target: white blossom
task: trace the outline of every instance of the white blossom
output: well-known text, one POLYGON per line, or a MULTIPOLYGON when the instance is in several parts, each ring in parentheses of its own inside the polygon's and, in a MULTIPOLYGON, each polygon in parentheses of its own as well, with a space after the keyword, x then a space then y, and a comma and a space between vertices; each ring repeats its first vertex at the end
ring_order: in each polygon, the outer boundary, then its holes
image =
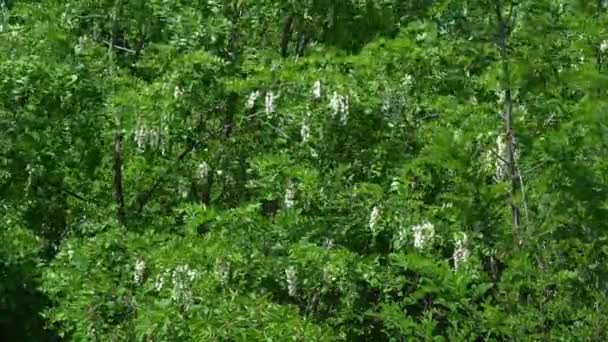
POLYGON ((496 140, 496 154, 495 159, 496 157, 495 165, 496 175, 495 177, 497 181, 505 180, 507 173, 507 166, 505 162, 506 158, 507 150, 507 146, 505 140, 503 136, 499 134, 496 140))
POLYGON ((163 273, 157 275, 154 285, 155 290, 159 292, 163 289, 164 285, 164 282, 165 278, 163 273))
POLYGON ((385 96, 383 99, 382 108, 381 106, 381 111, 386 114, 390 112, 391 106, 391 101, 389 96, 385 96))
POLYGON ((335 243, 333 239, 329 238, 324 238, 322 244, 325 249, 331 249, 333 248, 335 243))
MULTIPOLYGON (((504 135, 499 134, 496 139, 495 162, 495 169, 496 173, 495 178, 498 181, 504 181, 508 176, 508 166, 506 161, 509 160, 508 152, 507 148, 508 144, 504 136, 504 135)), ((517 143, 514 137, 512 139, 511 145, 512 143, 513 162, 516 163, 519 159, 519 152, 517 148, 517 143)))
POLYGON ((179 86, 175 86, 174 91, 174 95, 173 93, 174 99, 177 99, 183 96, 183 92, 181 88, 179 86))
POLYGON ((506 93, 503 89, 503 91, 498 91, 497 93, 498 99, 498 103, 503 105, 506 99, 506 93))
POLYGON ((313 96, 314 99, 318 99, 321 98, 322 95, 321 90, 321 83, 318 79, 314 84, 312 88, 312 92, 313 96))
POLYGON ((275 95, 270 91, 266 93, 265 100, 265 113, 268 115, 274 113, 275 109, 275 101, 278 97, 279 96, 275 95))
POLYGON ((393 192, 398 192, 400 188, 401 185, 399 179, 397 178, 393 178, 391 183, 390 186, 390 191, 393 192))
POLYGON ((402 78, 401 81, 402 85, 406 87, 407 88, 412 86, 414 82, 414 78, 413 76, 409 74, 405 74, 402 78))
POLYGON ((290 181, 287 187, 284 198, 284 204, 286 208, 290 208, 294 206, 295 204, 295 197, 297 189, 297 188, 296 184, 290 181))
POLYGON ((433 239, 434 235, 434 228, 433 224, 427 221, 421 224, 417 225, 412 228, 414 237, 414 247, 418 249, 423 249, 433 239))
MULTIPOLYGON (((82 54, 89 40, 87 36, 80 36, 77 43, 74 47, 74 50, 75 54, 82 54)), ((0 26, 0 28, 0 33, 2 30, 0 26)))
POLYGON ((334 91, 334 92, 330 100, 329 106, 332 110, 332 118, 339 114, 341 124, 345 125, 347 123, 349 112, 349 101, 348 97, 341 95, 334 91))
POLYGON ((136 145, 138 152, 142 153, 148 148, 153 149, 151 150, 163 149, 161 142, 162 139, 160 130, 147 128, 145 125, 141 125, 134 131, 134 141, 136 145))
POLYGON ((324 282, 331 284, 334 283, 338 280, 341 275, 341 270, 336 266, 332 264, 327 264, 322 268, 323 278, 324 282))
POLYGON ((251 109, 254 107, 255 103, 259 97, 260 96, 260 92, 256 90, 249 95, 246 103, 246 107, 247 109, 251 109))
POLYGON ((206 180, 210 171, 210 169, 209 165, 204 161, 198 165, 197 172, 199 179, 204 181, 205 180, 206 180))
POLYGON ((177 266, 173 271, 171 279, 173 283, 172 299, 184 310, 188 310, 192 304, 193 297, 191 288, 192 284, 197 276, 197 272, 191 269, 188 264, 177 266))
POLYGON ((404 246, 406 245, 408 239, 407 238, 408 233, 407 230, 402 228, 397 233, 394 237, 393 240, 393 248, 396 250, 400 249, 404 246))
POLYGON ((369 220, 369 228, 372 232, 374 234, 378 233, 377 232, 376 227, 381 217, 381 211, 380 207, 376 206, 374 206, 371 212, 369 220))
POLYGON ((307 142, 310 138, 310 126, 308 122, 306 121, 305 120, 302 124, 300 131, 302 142, 307 142))
POLYGON ((454 268, 457 272, 462 266, 462 265, 466 263, 469 257, 469 252, 466 246, 467 240, 467 236, 465 233, 461 233, 459 237, 456 238, 455 244, 455 248, 453 254, 454 268))
POLYGON ((297 273, 294 267, 290 265, 285 271, 286 280, 288 288, 288 292, 289 296, 294 297, 297 295, 297 273))
POLYGON ((217 263, 215 268, 215 272, 214 272, 221 284, 226 284, 230 277, 231 269, 231 264, 228 262, 220 262, 218 263, 217 263))
POLYGON ((140 285, 141 285, 142 281, 143 281, 144 275, 146 269, 146 265, 144 261, 145 260, 140 259, 138 260, 137 260, 134 267, 133 276, 133 280, 135 284, 140 285))
POLYGON ((144 127, 143 126, 136 129, 134 136, 134 140, 136 144, 138 151, 143 152, 145 148, 146 142, 146 131, 144 127))
POLYGON ((600 52, 605 53, 607 50, 608 52, 608 39, 604 40, 603 40, 600 45, 599 50, 600 48, 600 52))

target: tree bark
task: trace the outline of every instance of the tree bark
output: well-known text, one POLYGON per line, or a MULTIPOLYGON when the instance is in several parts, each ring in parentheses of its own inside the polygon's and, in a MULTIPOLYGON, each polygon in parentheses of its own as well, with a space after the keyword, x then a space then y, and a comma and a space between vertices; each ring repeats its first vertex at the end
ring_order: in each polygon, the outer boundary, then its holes
POLYGON ((504 132, 506 143, 506 153, 505 157, 507 176, 511 184, 510 195, 510 205, 513 229, 513 235, 516 246, 522 245, 521 234, 521 226, 520 209, 516 202, 516 198, 519 187, 519 182, 516 162, 515 159, 515 151, 513 121, 513 104, 511 84, 511 74, 509 61, 508 46, 507 40, 510 33, 510 22, 513 11, 513 7, 507 19, 503 14, 504 7, 503 0, 495 0, 495 7, 497 19, 497 28, 498 32, 497 45, 501 59, 502 69, 502 91, 504 91, 504 102, 503 115, 504 132))

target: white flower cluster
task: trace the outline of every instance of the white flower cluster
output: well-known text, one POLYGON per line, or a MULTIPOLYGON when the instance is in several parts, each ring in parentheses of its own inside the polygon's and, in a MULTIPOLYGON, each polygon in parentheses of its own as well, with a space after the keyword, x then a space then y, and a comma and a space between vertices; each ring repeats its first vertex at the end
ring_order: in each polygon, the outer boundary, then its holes
POLYGON ((294 297, 297 295, 297 273, 296 269, 292 266, 289 266, 285 271, 286 280, 288 288, 288 292, 289 296, 294 297))
POLYGON ((421 224, 417 225, 412 228, 413 232, 414 240, 414 247, 420 250, 422 249, 430 243, 434 236, 434 225, 428 221, 421 224))
POLYGON ((216 263, 216 264, 214 273, 222 285, 226 284, 230 278, 231 270, 231 266, 230 262, 224 261, 216 263))
POLYGON ((400 178, 394 177, 391 182, 390 186, 389 191, 393 192, 397 192, 400 190, 401 184, 399 179, 400 178))
POLYGON ((165 280, 169 275, 170 274, 169 270, 165 270, 164 272, 158 274, 155 280, 154 287, 157 292, 160 292, 164 288, 165 280))
POLYGON ((408 74, 407 74, 403 76, 401 80, 401 85, 408 88, 412 87, 414 83, 414 78, 412 75, 408 74))
POLYGON ((405 246, 407 243, 408 237, 407 239, 408 234, 408 230, 401 228, 393 238, 393 248, 394 250, 398 250, 405 246))
POLYGON ((455 271, 458 271, 467 261, 469 257, 469 251, 466 247, 467 241, 467 236, 465 233, 461 233, 456 239, 455 244, 455 248, 453 253, 454 267, 455 271))
POLYGON ((173 284, 171 295, 172 300, 184 310, 189 309, 192 304, 193 297, 191 288, 193 283, 198 276, 198 273, 190 268, 186 263, 185 265, 181 265, 172 270, 168 269, 157 275, 154 286, 155 290, 159 292, 163 290, 167 281, 173 284))
POLYGON ((320 99, 322 95, 321 87, 321 83, 318 79, 313 85, 312 90, 312 94, 314 99, 320 99))
POLYGON ((291 180, 288 184, 285 194, 284 198, 284 202, 285 208, 290 208, 294 206, 295 204, 295 197, 297 189, 297 185, 293 182, 291 180))
POLYGON ((342 279, 342 270, 338 267, 337 266, 330 263, 328 263, 323 267, 322 271, 323 275, 323 279, 325 283, 330 284, 337 282, 341 277, 342 279))
MULTIPOLYGON (((78 37, 78 41, 76 45, 75 43, 74 50, 75 54, 80 54, 84 52, 90 40, 86 35, 85 35, 78 37)), ((0 27, 0 32, 2 31, 0 27)))
POLYGON ((608 39, 602 41, 599 47, 601 53, 604 53, 608 51, 608 39))
POLYGON ((329 238, 324 238, 322 244, 323 248, 328 249, 332 249, 334 247, 335 243, 333 239, 329 238))
POLYGON ((133 280, 136 285, 141 285, 143 281, 146 268, 146 265, 144 260, 140 259, 138 259, 135 264, 134 266, 133 275, 133 280))
POLYGON ((256 90, 249 95, 247 100, 246 103, 246 109, 252 109, 254 106, 257 100, 260 96, 260 92, 257 90, 256 90))
POLYGON ((496 173, 495 177, 497 181, 502 181, 506 179, 506 175, 508 174, 507 170, 507 166, 505 162, 506 158, 507 146, 503 135, 498 134, 496 141, 496 146, 495 167, 496 173))
POLYGON ((183 96, 183 91, 179 86, 175 86, 174 91, 174 95, 173 93, 174 99, 177 99, 183 96))
POLYGON ((204 181, 206 180, 209 174, 210 170, 209 164, 204 161, 198 165, 197 172, 199 179, 199 180, 204 181))
POLYGON ((161 147, 161 134, 160 130, 156 129, 150 129, 143 125, 137 128, 134 134, 134 141, 136 145, 139 152, 144 152, 148 148, 155 150, 161 147))
POLYGON ((374 206, 370 214, 369 221, 368 225, 371 232, 375 235, 377 234, 377 230, 376 228, 379 221, 381 217, 381 208, 377 206, 374 206))
POLYGON ((305 119, 302 124, 300 131, 301 138, 303 143, 307 142, 310 138, 310 126, 307 119, 305 119))
MULTIPOLYGON (((496 181, 505 181, 508 176, 508 167, 507 163, 508 157, 507 142, 503 134, 499 134, 496 139, 495 162, 495 169, 496 173, 495 177, 496 181)), ((519 156, 515 139, 513 139, 512 147, 513 151, 513 162, 517 163, 519 156)))
POLYGON ((177 267, 173 270, 172 275, 173 288, 172 295, 172 299, 184 310, 188 310, 192 304, 192 291, 191 287, 197 276, 197 272, 193 270, 186 264, 177 267))
POLYGON ((270 91, 266 93, 265 100, 265 112, 268 116, 269 115, 275 112, 275 102, 276 100, 279 96, 272 93, 274 92, 270 91))
POLYGON ((349 101, 349 97, 341 95, 334 91, 333 95, 330 100, 329 106, 332 110, 332 118, 339 114, 341 124, 344 125, 348 122, 349 108, 350 106, 349 101))

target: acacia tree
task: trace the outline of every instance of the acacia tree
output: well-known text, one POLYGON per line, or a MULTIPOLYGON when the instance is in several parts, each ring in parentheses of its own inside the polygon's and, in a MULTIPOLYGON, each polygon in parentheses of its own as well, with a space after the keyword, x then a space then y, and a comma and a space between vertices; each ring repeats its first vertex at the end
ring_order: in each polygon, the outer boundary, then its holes
MULTIPOLYGON (((6 249, 10 266, 25 265, 27 280, 42 276, 41 288, 52 301, 40 316, 65 339, 108 340, 262 340, 266 339, 335 340, 478 339, 602 339, 606 308, 605 227, 606 194, 604 100, 605 11, 600 5, 575 2, 476 0, 458 2, 334 1, 285 2, 286 1, 104 1, 20 2, 4 13, 0 52, 0 123, 1 193, 10 233, 1 237, 20 246, 39 238, 44 248, 18 258, 20 248, 6 249)), ((10 298, 30 297, 12 292, 10 298)))

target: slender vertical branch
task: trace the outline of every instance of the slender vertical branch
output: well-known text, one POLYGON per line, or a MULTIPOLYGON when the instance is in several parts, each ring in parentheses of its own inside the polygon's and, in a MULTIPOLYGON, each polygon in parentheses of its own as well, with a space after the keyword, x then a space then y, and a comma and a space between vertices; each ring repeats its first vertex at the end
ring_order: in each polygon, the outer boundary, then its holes
POLYGON ((124 225, 125 223, 125 214, 124 209, 125 205, 124 201, 122 168, 121 145, 123 137, 122 133, 118 133, 115 137, 114 142, 113 160, 114 182, 114 197, 115 203, 117 207, 117 217, 120 223, 124 225))
MULTIPOLYGON (((123 132, 118 131, 114 137, 113 152, 113 195, 117 211, 116 213, 118 221, 124 226, 126 224, 125 207, 123 185, 123 172, 122 148, 123 132)), ((116 19, 118 10, 120 4, 118 0, 114 4, 111 15, 111 37, 108 46, 108 55, 110 67, 109 73, 110 75, 110 82, 113 82, 114 63, 113 56, 113 48, 115 47, 117 38, 117 23, 116 19)), ((117 122, 117 126, 120 126, 118 118, 115 118, 117 122)))
POLYGON ((288 56, 288 48, 294 29, 294 15, 290 15, 287 19, 284 25, 281 37, 281 47, 280 45, 281 56, 284 58, 288 56))
POLYGON ((511 22, 509 22, 511 15, 505 19, 503 15, 504 7, 503 0, 495 0, 495 6, 497 21, 497 28, 498 32, 497 45, 501 59, 502 69, 502 91, 504 91, 504 100, 503 117, 504 131, 506 143, 506 166, 507 176, 511 183, 510 198, 510 202, 514 239, 517 246, 521 245, 521 226, 520 209, 516 202, 516 197, 519 185, 517 166, 515 160, 515 151, 513 121, 513 104, 511 78, 511 73, 509 61, 508 45, 507 40, 510 33, 511 22))

